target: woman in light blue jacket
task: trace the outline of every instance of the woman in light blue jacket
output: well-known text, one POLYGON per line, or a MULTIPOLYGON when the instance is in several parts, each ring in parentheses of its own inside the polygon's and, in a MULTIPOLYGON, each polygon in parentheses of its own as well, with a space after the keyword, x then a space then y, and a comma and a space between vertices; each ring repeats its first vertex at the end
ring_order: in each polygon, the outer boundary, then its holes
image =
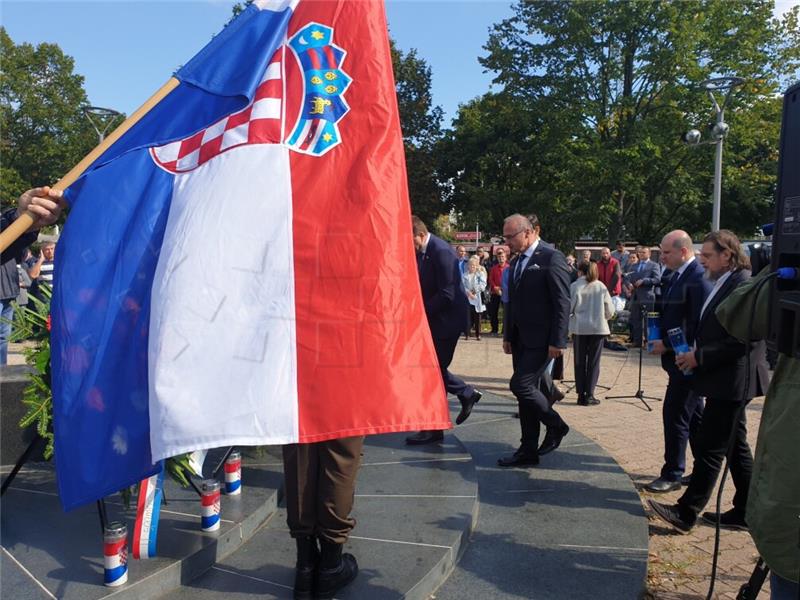
POLYGON ((569 332, 573 335, 576 390, 578 394, 578 404, 585 406, 597 405, 600 401, 594 397, 594 392, 599 376, 599 368, 604 339, 610 333, 608 322, 615 312, 611 297, 605 284, 598 280, 598 270, 595 262, 582 261, 578 266, 579 278, 569 286, 571 302, 569 332))
MULTIPOLYGON (((474 328, 476 339, 480 340, 481 315, 486 310, 481 293, 486 289, 487 283, 486 271, 480 266, 478 257, 474 256, 469 259, 465 273, 462 278, 464 287, 467 294, 470 306, 470 314, 472 327, 474 328)), ((465 339, 469 339, 469 334, 467 331, 465 339)))

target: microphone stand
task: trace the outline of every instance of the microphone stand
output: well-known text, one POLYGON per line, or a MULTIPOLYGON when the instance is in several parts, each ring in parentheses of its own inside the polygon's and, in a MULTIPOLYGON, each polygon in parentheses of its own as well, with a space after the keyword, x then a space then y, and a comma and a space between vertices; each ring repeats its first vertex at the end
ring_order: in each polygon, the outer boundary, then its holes
MULTIPOLYGON (((642 385, 643 345, 645 344, 639 344, 639 350, 638 373, 638 382, 637 391, 632 395, 608 396, 605 397, 606 400, 629 399, 638 399, 645 407, 648 411, 652 412, 652 409, 646 400, 655 401, 660 401, 663 399, 645 395, 642 385)), ((646 340, 646 324, 647 312, 642 308, 642 333, 646 340)))

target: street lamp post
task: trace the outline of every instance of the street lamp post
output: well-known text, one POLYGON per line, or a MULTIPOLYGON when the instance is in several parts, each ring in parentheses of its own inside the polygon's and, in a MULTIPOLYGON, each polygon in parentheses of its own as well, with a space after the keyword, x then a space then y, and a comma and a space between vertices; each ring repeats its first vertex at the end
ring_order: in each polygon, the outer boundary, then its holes
POLYGON ((701 141, 702 133, 694 128, 684 135, 684 141, 690 145, 697 145, 711 143, 716 144, 714 171, 713 195, 712 200, 712 231, 720 230, 723 143, 729 132, 729 127, 724 118, 724 112, 735 89, 744 83, 744 79, 737 77, 719 77, 705 80, 700 85, 708 94, 715 111, 715 121, 709 129, 713 141, 705 142, 701 141), (717 101, 714 92, 725 94, 722 104, 717 101))
POLYGON ((112 109, 94 106, 84 106, 82 110, 94 128, 98 136, 98 144, 103 142, 108 128, 116 117, 122 113, 112 109))

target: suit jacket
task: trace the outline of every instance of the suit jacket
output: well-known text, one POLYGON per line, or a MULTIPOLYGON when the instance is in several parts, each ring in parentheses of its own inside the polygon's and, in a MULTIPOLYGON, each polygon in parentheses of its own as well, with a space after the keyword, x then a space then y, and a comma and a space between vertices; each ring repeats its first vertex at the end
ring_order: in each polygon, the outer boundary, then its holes
POLYGON ((704 270, 697 260, 693 260, 680 276, 675 272, 672 276, 668 285, 663 288, 661 297, 660 314, 661 339, 669 351, 661 356, 662 368, 668 372, 670 376, 685 377, 675 364, 675 356, 672 350, 667 331, 673 328, 681 328, 690 347, 694 344, 695 332, 702 307, 712 287, 710 281, 704 277, 704 270))
POLYGON ((566 349, 570 304, 570 277, 565 257, 562 253, 541 240, 519 278, 515 281, 514 275, 516 266, 522 255, 511 262, 509 269, 509 302, 505 314, 504 341, 527 348, 544 349, 550 346, 566 349))
MULTIPOLYGON (((695 338, 696 348, 695 356, 698 364, 691 379, 691 387, 700 395, 721 400, 738 401, 742 400, 745 381, 747 348, 744 344, 732 336, 722 327, 715 313, 717 306, 724 300, 744 281, 750 277, 748 272, 734 271, 711 300, 697 325, 695 338)), ((756 380, 751 377, 751 389, 755 388, 756 380)), ((753 398, 753 393, 748 391, 747 398, 753 398)))
POLYGON ((434 340, 455 338, 467 329, 469 304, 463 286, 459 261, 454 251, 448 243, 431 234, 425 253, 418 257, 419 276, 425 310, 434 340))
POLYGON ((633 265, 632 270, 627 273, 625 277, 627 282, 632 285, 639 280, 643 283, 638 287, 634 287, 631 298, 636 302, 654 304, 656 296, 655 289, 661 282, 661 268, 659 264, 647 259, 646 262, 633 265), (639 264, 643 265, 639 271, 639 264))

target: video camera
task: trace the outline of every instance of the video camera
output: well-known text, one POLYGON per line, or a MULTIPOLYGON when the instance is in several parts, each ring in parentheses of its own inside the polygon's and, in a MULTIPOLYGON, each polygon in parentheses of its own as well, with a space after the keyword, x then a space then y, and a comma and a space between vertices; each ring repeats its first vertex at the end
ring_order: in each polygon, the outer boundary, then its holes
POLYGON ((800 86, 798 82, 784 93, 779 161, 778 182, 776 197, 776 212, 771 251, 771 266, 773 271, 778 271, 780 275, 771 282, 772 289, 770 313, 770 326, 767 341, 771 349, 795 358, 800 358, 800 167, 800 86))

